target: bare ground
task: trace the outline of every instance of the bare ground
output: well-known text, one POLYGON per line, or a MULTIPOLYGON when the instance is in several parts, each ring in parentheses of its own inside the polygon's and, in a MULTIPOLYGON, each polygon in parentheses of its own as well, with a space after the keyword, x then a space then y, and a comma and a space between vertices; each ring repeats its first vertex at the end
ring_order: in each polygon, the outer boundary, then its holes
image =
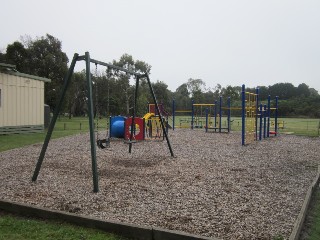
POLYGON ((104 150, 97 149, 100 193, 93 193, 89 134, 83 134, 51 141, 37 182, 30 182, 42 144, 12 150, 0 153, 0 198, 2 199, 107 219, 147 226, 154 226, 224 239, 271 239, 276 236, 288 237, 302 205, 303 200, 309 186, 316 175, 320 157, 320 138, 312 138, 283 135, 242 147, 239 133, 226 134, 206 133, 202 130, 185 130, 179 129, 169 134, 173 150, 177 158, 171 158, 166 142, 148 141, 134 144, 132 154, 128 154, 128 145, 120 141, 111 142, 111 148, 104 150))

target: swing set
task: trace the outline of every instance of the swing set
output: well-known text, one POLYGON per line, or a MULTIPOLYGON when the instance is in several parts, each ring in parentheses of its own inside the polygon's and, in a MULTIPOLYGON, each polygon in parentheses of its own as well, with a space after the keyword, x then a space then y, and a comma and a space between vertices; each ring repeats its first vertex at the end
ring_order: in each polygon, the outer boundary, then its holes
MULTIPOLYGON (((54 111, 54 113, 47 132, 46 137, 41 150, 32 179, 32 181, 36 181, 40 171, 45 155, 53 130, 64 100, 66 93, 71 81, 72 75, 74 71, 75 66, 78 61, 85 61, 86 67, 86 72, 88 106, 89 124, 90 134, 91 156, 92 163, 93 183, 93 192, 99 192, 98 176, 96 156, 96 148, 95 137, 94 124, 93 103, 92 84, 90 67, 90 63, 107 67, 109 70, 112 69, 118 71, 124 72, 131 76, 134 76, 136 80, 134 100, 133 112, 131 124, 131 131, 129 143, 129 153, 131 153, 134 133, 137 101, 139 82, 140 79, 145 78, 147 81, 155 106, 156 110, 160 113, 159 106, 150 81, 149 75, 146 73, 140 73, 106 63, 101 61, 95 60, 90 58, 89 52, 86 52, 85 55, 79 56, 79 54, 75 53, 71 62, 70 67, 64 79, 64 83, 58 103, 54 111)), ((174 157, 174 154, 166 131, 163 131, 171 156, 174 157)), ((159 120, 163 129, 165 129, 165 125, 162 117, 159 113, 159 120)), ((107 139, 99 141, 102 147, 100 148, 105 148, 107 143, 107 139)))
MULTIPOLYGON (((110 147, 110 136, 106 136, 106 138, 100 139, 99 136, 99 118, 101 118, 101 116, 98 99, 98 81, 96 81, 95 84, 95 93, 96 113, 96 125, 95 123, 96 131, 96 143, 98 147, 98 148, 103 149, 110 147)), ((107 97, 108 101, 107 106, 107 117, 109 114, 109 87, 108 83, 110 76, 110 70, 108 66, 107 71, 107 97)), ((98 72, 97 68, 98 64, 96 62, 95 65, 95 72, 94 76, 97 80, 98 78, 98 72)), ((109 128, 110 124, 110 123, 111 122, 107 123, 107 129, 109 128)), ((107 131, 108 134, 108 129, 107 131)))

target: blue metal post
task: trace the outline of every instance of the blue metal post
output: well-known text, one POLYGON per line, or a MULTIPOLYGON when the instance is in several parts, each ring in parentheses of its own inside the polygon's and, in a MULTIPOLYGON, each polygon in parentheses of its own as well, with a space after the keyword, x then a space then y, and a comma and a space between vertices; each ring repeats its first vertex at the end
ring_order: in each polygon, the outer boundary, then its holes
POLYGON ((217 127, 217 100, 215 100, 215 101, 214 105, 215 103, 214 108, 214 127, 216 133, 217 127))
POLYGON ((241 95, 242 99, 242 145, 245 145, 245 116, 246 118, 245 111, 246 111, 245 106, 246 106, 245 103, 245 86, 243 83, 242 88, 242 97, 241 95))
POLYGON ((191 129, 194 129, 194 101, 192 98, 192 112, 191 125, 191 129))
POLYGON ((270 106, 271 108, 271 99, 269 94, 268 98, 267 107, 267 136, 269 139, 270 135, 270 123, 271 111, 270 106))
POLYGON ((222 96, 220 96, 219 103, 219 133, 221 133, 222 119, 222 96))
POLYGON ((278 96, 276 96, 276 102, 275 105, 276 103, 275 109, 276 107, 275 112, 275 136, 277 136, 278 132, 278 96))
POLYGON ((266 115, 267 107, 265 103, 263 110, 264 112, 263 122, 264 120, 264 125, 263 138, 266 138, 266 117, 267 113, 266 115))
POLYGON ((229 96, 228 98, 228 103, 227 101, 228 111, 227 119, 228 125, 228 134, 230 132, 230 128, 231 128, 230 124, 231 118, 231 100, 229 96))
POLYGON ((263 111, 263 107, 261 103, 260 105, 260 116, 259 131, 259 139, 261 142, 262 138, 262 123, 263 111))

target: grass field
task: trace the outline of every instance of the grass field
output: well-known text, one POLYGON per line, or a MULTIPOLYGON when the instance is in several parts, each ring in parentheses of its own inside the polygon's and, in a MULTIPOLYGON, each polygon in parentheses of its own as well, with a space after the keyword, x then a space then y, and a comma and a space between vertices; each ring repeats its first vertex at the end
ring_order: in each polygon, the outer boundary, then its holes
MULTIPOLYGON (((48 221, 32 220, 9 215, 0 215, 0 240, 3 239, 105 239, 109 240, 114 239, 122 239, 115 236, 108 236, 98 231, 79 228, 65 224, 48 221)), ((280 133, 286 133, 309 136, 319 136, 319 119, 280 118, 279 121, 284 121, 284 128, 279 130, 280 133)), ((70 135, 87 133, 89 130, 88 118, 75 118, 69 119, 63 117, 58 119, 53 133, 52 138, 58 138, 70 135)), ((43 143, 46 133, 39 133, 37 134, 28 134, 0 135, 0 151, 3 151, 28 145, 35 143, 43 143)), ((320 239, 320 194, 318 190, 315 200, 316 202, 312 211, 309 235, 311 239, 320 239)), ((232 131, 241 131, 241 118, 232 118, 232 122, 231 127, 232 131)), ((176 117, 176 125, 183 122, 187 128, 190 124, 187 117, 176 117)), ((107 121, 105 118, 98 121, 99 130, 106 129, 107 121)), ((222 126, 226 126, 226 119, 222 118, 222 126)))
MULTIPOLYGON (((52 136, 52 139, 77 134, 85 133, 89 131, 89 127, 88 118, 74 118, 70 119, 65 117, 62 117, 57 120, 52 136)), ((0 136, 0 151, 3 151, 32 144, 36 143, 40 143, 44 141, 46 135, 46 132, 41 133, 25 134, 1 135, 0 136)), ((105 129, 107 124, 106 119, 102 119, 97 122, 96 120, 94 124, 99 126, 99 130, 105 129)))
MULTIPOLYGON (((319 126, 320 119, 316 119, 294 118, 279 118, 277 123, 280 123, 279 133, 299 135, 306 136, 319 136, 320 133, 319 126)), ((178 127, 189 128, 191 125, 191 116, 176 116, 175 122, 175 126, 178 127)), ((241 131, 242 121, 241 117, 231 117, 231 131, 241 131)), ((205 119, 203 116, 198 122, 200 126, 205 126, 205 119)), ((227 121, 226 117, 222 117, 222 127, 227 127, 227 121)), ((274 121, 275 120, 271 119, 271 125, 270 130, 274 130, 274 121)), ((215 122, 212 118, 210 122, 215 122)), ((172 123, 172 121, 168 123, 172 123)))
POLYGON ((0 240, 51 240, 55 239, 64 240, 125 240, 117 236, 100 231, 71 225, 69 224, 54 221, 50 221, 35 219, 26 218, 3 213, 0 212, 0 240))

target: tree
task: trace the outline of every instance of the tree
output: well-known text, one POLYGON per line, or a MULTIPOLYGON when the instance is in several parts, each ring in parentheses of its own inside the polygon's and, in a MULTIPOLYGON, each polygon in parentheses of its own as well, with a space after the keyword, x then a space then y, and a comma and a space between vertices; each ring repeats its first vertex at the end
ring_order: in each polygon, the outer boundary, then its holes
MULTIPOLYGON (((130 114, 129 110, 133 107, 133 103, 134 99, 133 100, 134 92, 134 86, 130 86, 130 81, 129 81, 131 76, 127 74, 120 71, 113 71, 115 76, 116 76, 117 82, 117 88, 119 93, 118 98, 119 98, 121 102, 125 102, 125 112, 128 116, 130 114), (132 107, 129 106, 131 105, 132 107)), ((113 60, 113 65, 117 66, 136 72, 141 73, 145 73, 149 74, 151 70, 151 66, 144 62, 139 60, 135 61, 134 60, 132 56, 127 54, 123 54, 120 58, 120 60, 119 61, 113 60)), ((140 91, 139 98, 142 98, 140 99, 146 98, 146 93, 140 91)), ((138 105, 138 107, 137 112, 141 111, 139 109, 143 107, 143 106, 138 105)), ((142 85, 144 80, 140 79, 140 84, 142 85)), ((137 102, 142 102, 138 98, 137 102)))
POLYGON ((190 92, 192 97, 196 103, 198 103, 202 101, 202 97, 203 89, 204 89, 206 84, 205 83, 203 80, 199 79, 195 79, 189 78, 187 84, 188 91, 190 92))
POLYGON ((280 99, 289 99, 295 96, 296 92, 296 89, 293 84, 289 83, 277 83, 269 87, 269 94, 272 96, 279 96, 280 99))
POLYGON ((186 109, 184 110, 191 109, 191 103, 190 94, 188 90, 187 84, 185 83, 178 87, 173 95, 176 103, 176 109, 181 109, 179 110, 186 109))
POLYGON ((30 43, 28 50, 30 58, 29 69, 30 67, 30 73, 38 76, 47 78, 51 79, 51 83, 47 84, 45 90, 45 97, 47 104, 54 108, 57 101, 58 96, 54 95, 50 98, 50 94, 53 88, 57 92, 59 92, 63 84, 64 77, 68 69, 67 62, 68 64, 68 58, 66 53, 62 52, 62 42, 47 33, 46 37, 42 37, 30 43))
POLYGON ((169 97, 170 91, 168 89, 168 85, 165 83, 161 81, 157 80, 157 82, 152 84, 153 89, 159 103, 168 103, 169 101, 169 97))
POLYGON ((223 92, 224 100, 225 103, 228 97, 230 97, 230 99, 235 100, 239 99, 240 98, 240 94, 237 88, 233 87, 229 85, 228 85, 223 92))
POLYGON ((266 100, 268 98, 269 94, 269 89, 267 87, 263 86, 259 86, 258 89, 259 87, 259 94, 260 100, 266 100))
POLYGON ((8 45, 6 50, 5 59, 7 63, 16 65, 17 70, 21 72, 28 73, 30 72, 28 66, 28 51, 24 46, 23 44, 17 41, 13 43, 8 45))
POLYGON ((222 93, 222 86, 219 84, 217 84, 214 89, 213 95, 215 100, 218 100, 219 97, 222 93))
POLYGON ((69 114, 69 118, 71 118, 71 116, 83 116, 87 111, 87 102, 86 98, 87 96, 86 75, 84 69, 83 71, 74 73, 68 90, 66 94, 65 104, 66 106, 66 110, 69 114))
POLYGON ((54 110, 63 80, 68 68, 67 64, 68 60, 66 53, 62 52, 62 45, 61 41, 49 34, 46 34, 46 36, 32 40, 29 36, 24 43, 17 41, 7 46, 5 57, 7 62, 16 65, 18 71, 29 74, 51 79, 51 83, 46 84, 45 91, 45 102, 51 106, 54 110))
POLYGON ((298 85, 297 90, 297 96, 304 97, 309 97, 310 95, 310 91, 308 85, 304 84, 306 83, 302 83, 298 85))

